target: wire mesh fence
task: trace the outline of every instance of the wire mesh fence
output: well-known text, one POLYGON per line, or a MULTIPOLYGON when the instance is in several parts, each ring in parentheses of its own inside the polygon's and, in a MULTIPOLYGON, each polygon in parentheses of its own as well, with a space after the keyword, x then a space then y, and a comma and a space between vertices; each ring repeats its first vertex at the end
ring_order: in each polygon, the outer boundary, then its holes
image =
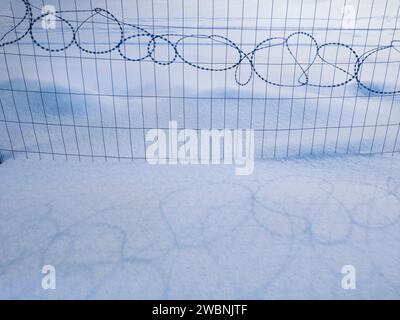
POLYGON ((400 35, 398 31, 399 1, 315 0, 202 0, 68 0, 1 0, 0 21, 0 159, 23 157, 131 159, 146 159, 146 133, 152 129, 171 131, 171 122, 177 122, 177 130, 228 129, 244 128, 254 130, 255 156, 262 159, 343 154, 399 153, 400 111, 399 107, 400 35))

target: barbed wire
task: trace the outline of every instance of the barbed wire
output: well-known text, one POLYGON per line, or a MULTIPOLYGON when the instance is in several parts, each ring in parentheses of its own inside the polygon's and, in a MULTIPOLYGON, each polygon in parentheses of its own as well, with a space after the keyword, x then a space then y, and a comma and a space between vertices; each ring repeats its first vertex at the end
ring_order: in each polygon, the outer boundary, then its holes
POLYGON ((331 42, 319 44, 311 33, 300 31, 294 32, 286 37, 273 37, 267 38, 257 44, 254 49, 247 52, 241 49, 239 45, 227 37, 215 34, 201 35, 188 35, 176 33, 155 34, 140 26, 121 21, 109 11, 103 8, 96 8, 92 10, 75 10, 48 12, 34 17, 32 8, 41 9, 35 7, 27 0, 18 0, 24 2, 25 12, 20 21, 16 24, 0 38, 0 48, 17 43, 29 34, 32 41, 38 47, 47 52, 61 52, 75 46, 84 53, 95 55, 102 55, 116 51, 125 61, 136 62, 149 59, 156 64, 164 66, 170 65, 179 59, 184 63, 200 70, 212 72, 225 72, 235 68, 235 81, 240 86, 246 86, 255 74, 258 78, 268 84, 280 87, 300 87, 307 86, 325 88, 332 88, 344 86, 354 81, 361 87, 372 93, 380 95, 391 95, 400 94, 396 87, 391 90, 379 90, 361 80, 361 72, 364 62, 373 55, 385 50, 393 49, 400 53, 396 45, 400 43, 400 40, 392 40, 390 44, 385 46, 379 46, 359 55, 350 45, 338 42, 331 42), (286 83, 273 81, 264 76, 257 67, 256 57, 257 53, 278 46, 284 48, 291 58, 299 73, 296 83, 286 83), (189 39, 206 39, 225 46, 237 52, 238 56, 237 60, 218 68, 211 66, 207 67, 195 61, 189 60, 180 48, 184 46, 184 41, 189 39), (105 50, 93 50, 86 47, 80 41, 79 32, 84 24, 97 16, 102 16, 116 25, 118 30, 118 40, 105 50), (55 48, 40 42, 35 34, 35 25, 50 16, 67 25, 71 33, 71 38, 60 47, 55 48), (317 60, 336 69, 335 72, 340 72, 346 79, 329 84, 314 83, 310 77, 310 70, 317 60), (348 51, 352 67, 346 69, 341 67, 337 61, 329 61, 322 52, 329 47, 334 47, 348 51), (142 37, 148 37, 147 49, 142 57, 133 57, 128 55, 125 49, 128 41, 142 37), (298 56, 299 42, 291 45, 291 39, 295 37, 302 37, 310 43, 305 45, 310 53, 306 61, 301 61, 298 56), (60 15, 64 13, 89 13, 88 17, 76 27, 69 21, 60 15), (156 58, 157 49, 161 42, 169 46, 173 53, 168 61, 161 60, 156 58), (239 71, 245 61, 250 67, 249 77, 242 81, 239 71), (30 25, 18 36, 17 30, 26 21, 30 25), (124 30, 128 27, 133 28, 138 33, 127 36, 124 30), (2 42, 11 32, 15 32, 15 39, 2 42), (177 37, 177 41, 171 41, 170 37, 177 37), (314 48, 313 52, 309 46, 314 48))

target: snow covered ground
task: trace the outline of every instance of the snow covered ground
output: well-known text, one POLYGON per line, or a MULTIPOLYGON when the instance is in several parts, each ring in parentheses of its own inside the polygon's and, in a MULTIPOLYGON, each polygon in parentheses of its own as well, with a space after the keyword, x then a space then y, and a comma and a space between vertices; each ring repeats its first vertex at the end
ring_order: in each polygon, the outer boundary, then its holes
POLYGON ((246 177, 235 176, 232 166, 151 166, 147 164, 46 161, 7 161, 0 166, 1 181, 0 188, 0 298, 135 298, 139 299, 222 298, 250 299, 281 298, 390 298, 400 298, 400 156, 359 157, 256 162, 254 175, 246 177), (57 289, 46 291, 41 286, 43 265, 54 265, 57 272, 57 289), (356 290, 344 290, 341 285, 342 277, 341 270, 344 265, 353 265, 356 269, 356 290))

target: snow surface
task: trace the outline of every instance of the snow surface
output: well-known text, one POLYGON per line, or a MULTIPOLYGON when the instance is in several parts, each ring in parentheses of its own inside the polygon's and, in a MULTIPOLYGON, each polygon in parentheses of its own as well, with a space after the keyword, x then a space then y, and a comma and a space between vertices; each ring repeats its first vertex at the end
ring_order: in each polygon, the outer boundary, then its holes
MULTIPOLYGON (((224 72, 201 71, 179 61, 169 66, 156 65, 148 58, 139 63, 124 61, 116 50, 109 54, 93 56, 72 47, 65 51, 49 53, 32 44, 29 36, 0 50, 0 148, 5 161, 0 166, 0 298, 10 299, 129 298, 145 299, 212 298, 260 299, 271 298, 400 298, 400 144, 399 133, 400 113, 398 96, 373 94, 362 89, 354 82, 336 88, 299 87, 293 88, 268 85, 255 76, 243 87, 235 83, 235 69, 224 72), (145 156, 144 128, 168 127, 169 120, 177 120, 179 128, 256 128, 256 158, 290 158, 286 160, 256 161, 254 174, 246 177, 234 176, 234 166, 151 166, 142 162, 114 161, 110 158, 140 158, 145 156), (57 290, 42 290, 42 266, 55 265, 57 274, 57 290), (344 290, 341 286, 343 265, 352 265, 356 268, 357 290, 344 290), (385 157, 340 156, 347 153, 386 153, 385 157)), ((70 1, 48 0, 47 4, 70 11, 62 16, 71 21, 87 19, 89 8, 106 7, 119 18, 157 33, 216 34, 228 37, 248 53, 260 42, 270 37, 286 37, 297 30, 311 33, 318 43, 341 42, 349 45, 360 54, 400 39, 397 19, 398 1, 360 1, 356 31, 341 28, 344 1, 301 1, 290 1, 290 10, 286 10, 285 2, 275 1, 271 20, 272 1, 255 1, 230 0, 229 12, 226 1, 203 1, 168 1, 154 1, 155 9, 149 1, 94 0, 70 1), (75 1, 84 12, 75 13, 75 1)), ((400 51, 388 49, 371 56, 364 65, 361 80, 377 90, 399 90, 397 79, 400 51)), ((281 46, 272 46, 264 56, 259 56, 260 72, 270 72, 270 80, 298 85, 299 70, 281 46)), ((235 63, 236 51, 201 38, 202 48, 197 56, 195 40, 185 46, 185 58, 202 61, 202 67, 235 63)), ((80 27, 79 40, 84 47, 93 49, 93 36, 100 51, 118 41, 119 27, 103 17, 97 15, 94 36, 91 24, 80 27)), ((348 75, 320 61, 309 70, 310 83, 331 85, 345 80, 348 75)), ((38 42, 57 48, 65 46, 73 34, 59 28, 49 31, 49 40, 38 24, 32 29, 38 42)), ((25 7, 22 1, 12 1, 12 6, 0 6, 0 35, 10 30, 10 16, 22 16, 25 7)), ((326 48, 327 59, 351 72, 349 49, 326 48)), ((144 37, 138 42, 129 42, 125 48, 130 57, 140 57, 146 50, 149 39, 144 37)), ((309 37, 299 36, 299 57, 306 62, 310 55, 309 37)), ((167 60, 172 48, 159 40, 155 54, 159 60, 167 60)), ((125 36, 137 33, 137 29, 124 26, 125 36)), ((245 80, 249 64, 244 62, 240 72, 245 80)), ((26 22, 17 26, 18 35, 27 30, 26 22)), ((39 9, 43 0, 30 0, 39 9)), ((4 41, 13 39, 14 33, 8 33, 4 41)))
POLYGON ((400 298, 400 156, 374 157, 355 157, 256 162, 254 176, 236 177, 232 166, 151 166, 145 163, 37 161, 7 161, 0 166, 1 183, 0 188, 0 298, 64 298, 134 298, 138 299, 225 298, 247 299, 284 298, 344 298, 400 298), (44 291, 41 287, 41 268, 46 264, 55 265, 57 273, 57 290, 44 291), (341 267, 350 264, 357 270, 357 290, 341 289, 341 267))

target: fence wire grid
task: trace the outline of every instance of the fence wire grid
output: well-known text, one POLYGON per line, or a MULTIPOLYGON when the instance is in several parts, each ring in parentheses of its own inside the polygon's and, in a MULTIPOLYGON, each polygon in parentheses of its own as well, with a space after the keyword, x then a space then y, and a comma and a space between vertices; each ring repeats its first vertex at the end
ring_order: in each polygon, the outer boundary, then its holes
POLYGON ((36 158, 146 159, 146 132, 151 129, 169 129, 170 121, 176 121, 179 129, 253 129, 255 136, 255 157, 262 159, 347 154, 394 154, 399 152, 400 108, 399 104, 400 36, 398 29, 399 1, 356 0, 115 0, 0 0, 0 160, 19 157, 36 158))

